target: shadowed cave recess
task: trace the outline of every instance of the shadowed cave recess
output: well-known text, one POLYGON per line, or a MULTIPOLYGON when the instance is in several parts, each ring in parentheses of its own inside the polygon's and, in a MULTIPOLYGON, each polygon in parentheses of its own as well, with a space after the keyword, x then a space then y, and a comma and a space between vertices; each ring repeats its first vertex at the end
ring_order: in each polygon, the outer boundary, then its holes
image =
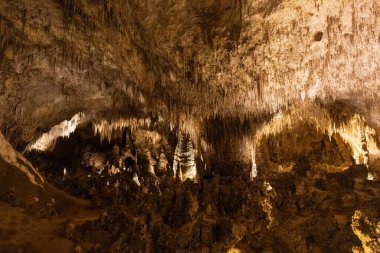
POLYGON ((74 253, 95 252, 131 253, 160 252, 240 253, 251 252, 339 252, 380 253, 380 102, 380 3, 376 0, 313 0, 33 0, 0 0, 0 252, 74 253))

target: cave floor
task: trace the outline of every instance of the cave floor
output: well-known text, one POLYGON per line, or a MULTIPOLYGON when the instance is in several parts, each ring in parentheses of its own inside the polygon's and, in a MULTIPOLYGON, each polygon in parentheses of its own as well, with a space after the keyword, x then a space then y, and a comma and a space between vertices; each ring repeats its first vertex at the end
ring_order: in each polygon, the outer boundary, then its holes
POLYGON ((73 242, 69 238, 66 229, 68 223, 76 224, 80 224, 86 221, 94 220, 99 216, 101 211, 94 209, 84 209, 72 211, 69 215, 62 213, 57 216, 53 216, 48 218, 41 218, 29 213, 23 208, 11 206, 11 205, 0 200, 0 252, 4 253, 11 252, 32 252, 49 253, 53 252, 62 253, 70 252, 73 246, 73 242))
POLYGON ((177 182, 169 178, 161 181, 159 193, 149 186, 145 188, 134 187, 132 181, 119 191, 112 180, 109 186, 102 178, 98 191, 107 193, 103 195, 94 194, 91 206, 81 204, 74 208, 67 207, 64 211, 46 218, 39 218, 22 208, 13 207, 7 203, 0 202, 0 252, 238 252, 349 252, 361 244, 355 232, 368 229, 359 227, 353 228, 355 212, 359 210, 375 218, 379 216, 380 204, 380 186, 378 182, 365 180, 366 174, 360 166, 354 166, 344 171, 332 173, 311 168, 305 171, 294 169, 290 172, 269 174, 264 178, 249 180, 240 177, 236 178, 215 176, 196 182, 187 181, 183 183, 177 182), (105 206, 101 204, 110 203, 105 206))

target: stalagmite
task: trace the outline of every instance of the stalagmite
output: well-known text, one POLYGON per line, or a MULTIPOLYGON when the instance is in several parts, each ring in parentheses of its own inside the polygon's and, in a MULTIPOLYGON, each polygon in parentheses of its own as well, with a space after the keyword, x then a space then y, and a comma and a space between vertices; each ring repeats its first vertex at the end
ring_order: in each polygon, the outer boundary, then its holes
POLYGON ((154 167, 157 163, 155 159, 152 156, 150 151, 146 150, 146 155, 148 159, 149 163, 148 168, 148 173, 154 177, 157 178, 155 172, 154 167))
POLYGON ((275 219, 272 213, 273 206, 272 205, 272 200, 276 195, 276 194, 269 182, 265 181, 264 181, 263 185, 264 189, 264 194, 262 202, 262 206, 263 210, 266 214, 267 215, 268 223, 267 227, 270 228, 272 227, 274 220, 275 219))
POLYGON ((379 233, 380 225, 380 221, 376 218, 372 219, 368 217, 360 210, 356 210, 352 217, 352 222, 351 226, 353 231, 358 237, 361 242, 362 247, 355 247, 351 250, 356 253, 356 252, 375 253, 379 252, 380 247, 380 243, 379 239, 380 237, 379 233))
POLYGON ((257 252, 380 252, 380 182, 380 0, 128 0, 0 0, 0 252, 148 252, 226 252, 230 253, 257 252))
POLYGON ((174 177, 176 178, 178 177, 181 181, 185 181, 187 179, 195 180, 197 175, 195 160, 194 149, 193 145, 190 139, 187 135, 180 132, 178 135, 178 143, 177 143, 174 155, 173 167, 174 177))
POLYGON ((136 173, 134 173, 133 177, 133 181, 136 185, 140 187, 141 185, 138 177, 136 173))
POLYGON ((166 159, 165 153, 161 152, 160 154, 159 161, 159 171, 165 173, 167 170, 168 164, 169 166, 168 162, 167 157, 166 159))
POLYGON ((252 165, 250 174, 251 179, 256 178, 257 176, 257 167, 255 157, 255 152, 256 152, 254 148, 252 148, 251 155, 251 161, 252 165))

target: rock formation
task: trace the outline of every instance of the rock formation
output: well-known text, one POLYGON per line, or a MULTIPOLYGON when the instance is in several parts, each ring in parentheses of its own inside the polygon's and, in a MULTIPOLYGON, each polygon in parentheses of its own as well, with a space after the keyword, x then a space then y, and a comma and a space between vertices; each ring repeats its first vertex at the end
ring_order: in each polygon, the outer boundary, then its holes
POLYGON ((69 252, 380 252, 378 227, 380 162, 380 99, 380 2, 376 0, 147 0, 0 0, 0 160, 0 205, 5 218, 0 221, 0 252, 50 252, 54 248, 69 252), (38 238, 25 236, 34 223, 52 235, 53 245, 42 244, 38 238), (13 225, 24 219, 30 221, 13 229, 13 225))

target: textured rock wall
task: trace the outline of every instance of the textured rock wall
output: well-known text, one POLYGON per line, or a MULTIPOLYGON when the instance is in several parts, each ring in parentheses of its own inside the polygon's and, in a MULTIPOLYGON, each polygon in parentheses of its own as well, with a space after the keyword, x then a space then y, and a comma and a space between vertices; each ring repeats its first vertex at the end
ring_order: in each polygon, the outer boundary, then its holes
POLYGON ((122 113, 142 114, 153 110, 174 121, 178 120, 178 115, 186 115, 201 122, 205 117, 247 115, 251 116, 263 111, 273 112, 298 100, 312 100, 319 98, 326 100, 345 100, 362 110, 367 117, 375 123, 379 122, 377 99, 379 76, 379 4, 376 0, 326 1, 282 1, 278 0, 248 1, 227 1, 223 0, 205 1, 97 1, 75 0, 47 1, 5 0, 0 3, 1 64, 0 79, 1 129, 13 142, 22 146, 52 126, 70 118, 79 111, 90 111, 110 117, 122 113))

